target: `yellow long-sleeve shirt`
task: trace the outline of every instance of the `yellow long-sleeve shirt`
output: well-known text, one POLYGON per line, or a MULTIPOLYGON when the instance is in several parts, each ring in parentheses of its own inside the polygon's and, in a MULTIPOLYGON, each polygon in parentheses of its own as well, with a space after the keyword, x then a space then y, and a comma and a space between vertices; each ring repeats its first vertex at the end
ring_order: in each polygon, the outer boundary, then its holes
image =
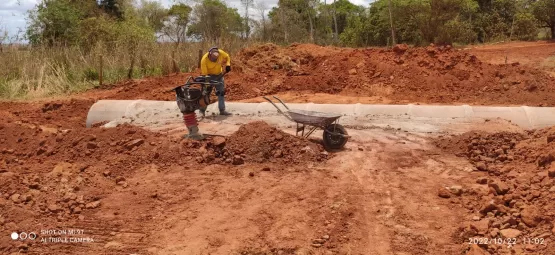
POLYGON ((218 75, 223 72, 222 65, 225 61, 226 66, 230 66, 230 58, 229 54, 224 51, 218 48, 219 54, 217 61, 213 62, 208 59, 208 53, 207 53, 202 57, 201 62, 201 75, 218 75))

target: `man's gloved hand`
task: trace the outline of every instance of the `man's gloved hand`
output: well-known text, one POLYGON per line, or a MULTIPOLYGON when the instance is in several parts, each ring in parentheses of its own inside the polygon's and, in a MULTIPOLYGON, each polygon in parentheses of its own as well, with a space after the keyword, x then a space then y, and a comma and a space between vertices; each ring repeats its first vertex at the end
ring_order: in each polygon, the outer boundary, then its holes
POLYGON ((226 73, 229 73, 231 70, 231 66, 226 66, 225 71, 226 69, 226 73))

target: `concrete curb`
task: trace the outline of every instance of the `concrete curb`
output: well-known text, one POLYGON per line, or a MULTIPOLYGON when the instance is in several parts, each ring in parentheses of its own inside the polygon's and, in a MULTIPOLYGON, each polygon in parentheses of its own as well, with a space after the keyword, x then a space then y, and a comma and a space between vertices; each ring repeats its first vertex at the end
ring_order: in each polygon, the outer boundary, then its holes
MULTIPOLYGON (((467 120, 500 118, 511 122, 525 129, 541 128, 555 125, 555 107, 530 107, 526 106, 514 107, 499 107, 462 105, 458 106, 440 105, 384 105, 354 104, 315 104, 311 103, 301 104, 287 104, 292 109, 297 109, 341 114, 345 116, 360 117, 374 120, 382 118, 407 119, 413 118, 437 120, 456 123, 467 120)), ((153 118, 157 115, 180 114, 176 103, 172 101, 128 100, 100 100, 91 107, 87 117, 87 128, 96 123, 123 118, 153 118)), ((230 102, 225 104, 229 111, 243 115, 276 115, 278 111, 269 103, 236 103, 230 102)), ((208 112, 217 112, 217 106, 213 104, 208 107, 208 112)))

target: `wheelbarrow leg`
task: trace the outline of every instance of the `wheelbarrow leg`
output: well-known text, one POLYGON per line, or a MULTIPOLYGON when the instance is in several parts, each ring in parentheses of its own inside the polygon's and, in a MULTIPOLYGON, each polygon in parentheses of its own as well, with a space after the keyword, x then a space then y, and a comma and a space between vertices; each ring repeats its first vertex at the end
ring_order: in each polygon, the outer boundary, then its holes
POLYGON ((314 126, 313 127, 312 126, 306 136, 303 137, 307 138, 319 127, 314 126))
POLYGON ((301 132, 301 136, 304 136, 305 125, 303 124, 299 124, 301 123, 296 122, 296 134, 298 137, 298 133, 301 132))

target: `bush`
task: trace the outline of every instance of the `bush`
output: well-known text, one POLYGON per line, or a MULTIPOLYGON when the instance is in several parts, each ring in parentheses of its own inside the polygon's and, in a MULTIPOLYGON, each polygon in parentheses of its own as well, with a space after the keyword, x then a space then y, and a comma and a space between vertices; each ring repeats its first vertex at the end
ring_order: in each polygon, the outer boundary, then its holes
POLYGON ((516 15, 515 20, 513 31, 514 37, 520 40, 536 40, 538 37, 538 29, 536 25, 538 21, 536 19, 532 14, 528 13, 521 13, 516 15))
POLYGON ((86 81, 95 81, 99 80, 99 72, 97 70, 90 68, 86 68, 84 72, 84 77, 86 81))
POLYGON ((445 44, 452 44, 454 43, 467 44, 475 42, 477 36, 475 32, 473 31, 471 23, 462 21, 455 19, 456 20, 451 20, 444 25, 441 30, 440 34, 436 40, 436 43, 445 44))

